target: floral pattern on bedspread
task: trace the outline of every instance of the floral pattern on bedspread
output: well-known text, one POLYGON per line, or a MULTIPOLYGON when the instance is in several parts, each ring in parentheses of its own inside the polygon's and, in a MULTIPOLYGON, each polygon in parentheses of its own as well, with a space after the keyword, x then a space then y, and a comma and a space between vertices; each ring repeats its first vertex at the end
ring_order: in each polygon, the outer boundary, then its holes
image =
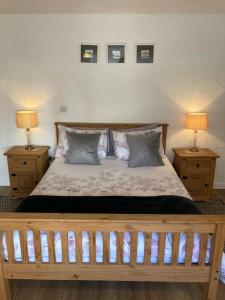
POLYGON ((52 193, 56 192, 59 196, 59 192, 68 194, 67 195, 92 196, 115 195, 122 196, 143 195, 147 194, 148 196, 171 195, 177 194, 180 195, 184 193, 183 187, 178 185, 176 180, 172 177, 166 176, 161 177, 159 181, 157 178, 147 178, 140 176, 133 176, 123 173, 120 174, 120 170, 116 169, 111 170, 106 172, 102 171, 95 176, 88 176, 85 178, 81 178, 74 176, 63 175, 53 172, 49 173, 45 179, 36 189, 35 193, 41 195, 51 192, 52 193))
POLYGON ((148 174, 149 176, 138 174, 126 172, 126 168, 115 167, 106 169, 97 168, 95 173, 84 176, 76 174, 62 174, 59 172, 54 170, 50 171, 36 188, 33 194, 40 195, 61 195, 72 196, 76 195, 83 196, 105 196, 109 195, 128 196, 148 196, 171 195, 177 195, 186 197, 190 197, 177 177, 173 172, 163 175, 159 177, 148 174))

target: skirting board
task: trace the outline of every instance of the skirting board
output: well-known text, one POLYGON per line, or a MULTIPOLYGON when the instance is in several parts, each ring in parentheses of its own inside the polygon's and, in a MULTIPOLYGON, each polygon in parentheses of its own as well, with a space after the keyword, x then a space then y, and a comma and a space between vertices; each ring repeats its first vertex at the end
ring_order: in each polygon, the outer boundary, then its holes
POLYGON ((214 189, 225 189, 225 183, 214 183, 214 189))

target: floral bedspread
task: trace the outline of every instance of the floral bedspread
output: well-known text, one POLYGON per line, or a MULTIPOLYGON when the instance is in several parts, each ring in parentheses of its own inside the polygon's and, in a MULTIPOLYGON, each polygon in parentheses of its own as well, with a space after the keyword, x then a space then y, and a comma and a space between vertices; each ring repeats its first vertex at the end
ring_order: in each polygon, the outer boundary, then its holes
POLYGON ((47 195, 70 196, 149 196, 174 195, 186 197, 190 198, 190 196, 179 179, 168 159, 165 157, 163 158, 164 166, 132 168, 128 168, 127 161, 120 161, 113 158, 108 158, 101 161, 101 165, 73 165, 65 164, 63 158, 56 158, 45 175, 33 192, 32 195, 47 195))

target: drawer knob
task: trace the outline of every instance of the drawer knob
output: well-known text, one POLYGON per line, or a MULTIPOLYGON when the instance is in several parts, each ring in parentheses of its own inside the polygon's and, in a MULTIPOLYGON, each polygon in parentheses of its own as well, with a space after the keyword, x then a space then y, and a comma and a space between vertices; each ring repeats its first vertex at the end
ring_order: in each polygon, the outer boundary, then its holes
POLYGON ((198 169, 200 166, 200 164, 197 163, 196 166, 198 169))
POLYGON ((182 178, 185 180, 189 179, 188 178, 188 176, 183 176, 182 178))
POLYGON ((28 163, 25 161, 23 161, 22 164, 25 165, 28 163))
POLYGON ((12 173, 11 176, 14 177, 17 175, 14 173, 12 173))
POLYGON ((19 190, 17 188, 13 188, 14 192, 15 191, 19 190))
POLYGON ((209 185, 210 184, 205 184, 205 187, 208 187, 209 185))

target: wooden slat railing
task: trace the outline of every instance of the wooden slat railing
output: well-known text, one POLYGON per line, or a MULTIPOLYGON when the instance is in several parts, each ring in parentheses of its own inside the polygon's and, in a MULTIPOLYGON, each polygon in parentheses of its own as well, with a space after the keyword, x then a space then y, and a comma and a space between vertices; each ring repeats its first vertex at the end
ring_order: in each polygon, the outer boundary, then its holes
POLYGON ((184 216, 130 216, 124 215, 118 216, 74 215, 62 220, 62 215, 51 219, 33 214, 27 216, 23 213, 23 218, 16 217, 20 214, 16 214, 10 219, 0 217, 0 235, 4 234, 7 247, 8 259, 1 253, 2 262, 0 266, 1 277, 0 284, 2 288, 7 288, 7 284, 4 280, 8 278, 35 279, 59 279, 92 280, 160 281, 209 282, 209 290, 210 300, 215 299, 215 293, 218 281, 218 275, 225 238, 225 217, 201 216, 196 217, 184 216), (193 265, 192 258, 195 233, 200 236, 199 262, 193 265), (181 264, 179 260, 179 247, 181 234, 187 235, 185 261, 181 264), (96 232, 102 236, 103 252, 102 262, 96 262, 96 232), (110 232, 116 233, 116 263, 110 261, 110 232), (124 262, 124 234, 130 234, 130 262, 124 262), (19 237, 22 257, 18 262, 15 258, 13 236, 19 233, 19 237), (137 261, 137 256, 139 233, 144 233, 143 262, 137 261), (62 262, 56 262, 55 234, 59 234, 61 238, 62 262), (33 235, 35 262, 30 261, 27 237, 31 230, 33 235), (170 263, 164 261, 167 234, 171 234, 171 259, 170 263), (69 248, 69 238, 70 232, 74 233, 75 261, 70 261, 69 248), (41 231, 46 233, 47 244, 48 262, 43 262, 42 251, 43 238, 41 238, 41 231), (157 263, 153 263, 152 259, 153 241, 153 237, 157 233, 158 239, 157 263), (88 238, 89 261, 85 263, 83 255, 84 233, 88 238), (209 238, 213 241, 211 246, 210 263, 206 265, 206 255, 209 238))
MULTIPOLYGON (((56 230, 55 232, 51 231, 46 231, 48 252, 48 263, 51 264, 57 263, 66 264, 75 263, 81 265, 84 263, 83 258, 83 231, 74 231, 75 243, 75 252, 76 262, 70 261, 70 256, 68 234, 70 230, 66 231, 65 230, 61 231, 56 230), (62 261, 56 263, 55 245, 55 235, 56 231, 60 235, 62 256, 62 261)), ((151 265, 152 236, 152 232, 144 233, 144 253, 143 262, 137 262, 138 232, 130 232, 130 261, 125 263, 124 262, 124 232, 116 232, 116 261, 115 263, 120 265, 127 264, 134 265, 138 264, 147 265, 151 265)), ((158 232, 157 263, 160 266, 169 265, 164 263, 166 240, 167 234, 170 234, 172 238, 171 251, 171 258, 170 265, 174 266, 178 265, 180 238, 180 233, 174 233, 158 232)), ((6 231, 6 239, 8 258, 7 263, 12 264, 18 262, 25 264, 30 263, 29 256, 27 236, 27 232, 23 230, 19 231, 20 244, 22 257, 22 261, 16 261, 15 256, 13 240, 13 231, 6 231)), ((206 257, 209 235, 213 238, 213 232, 205 233, 200 233, 199 252, 199 259, 198 266, 206 266, 206 257)), ((33 237, 35 262, 39 264, 43 263, 41 233, 39 230, 33 230, 33 237)), ((87 232, 88 240, 88 251, 89 259, 88 264, 95 264, 97 263, 96 248, 96 232, 92 231, 87 232)), ((194 242, 194 232, 186 232, 186 252, 184 265, 187 267, 192 267, 192 258, 194 242)), ((109 240, 110 232, 100 232, 102 237, 103 249, 103 261, 97 264, 109 264, 112 263, 109 259, 110 255, 110 242, 109 240)))

